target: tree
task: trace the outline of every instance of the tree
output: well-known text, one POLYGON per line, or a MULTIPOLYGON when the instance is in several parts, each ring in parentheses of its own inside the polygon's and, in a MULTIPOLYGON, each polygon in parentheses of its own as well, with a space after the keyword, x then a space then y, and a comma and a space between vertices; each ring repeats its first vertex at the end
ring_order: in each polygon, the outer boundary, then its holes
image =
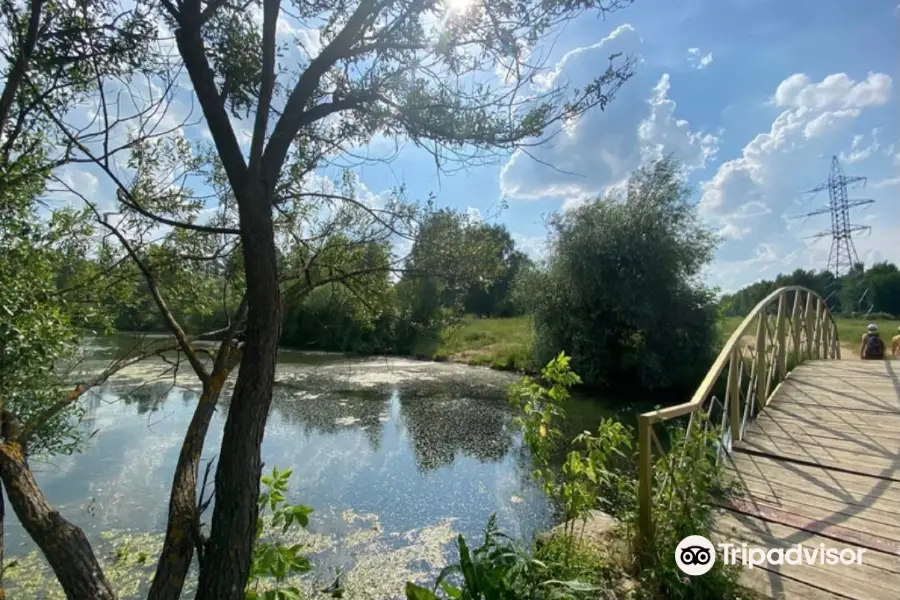
POLYGON ((490 259, 500 251, 497 238, 491 230, 459 213, 446 209, 430 210, 426 213, 413 241, 412 247, 405 262, 403 275, 397 286, 399 320, 398 345, 404 351, 411 351, 416 341, 427 343, 435 340, 442 330, 463 313, 468 294, 474 286, 483 288, 502 274, 502 263, 490 259))
MULTIPOLYGON (((280 1, 161 0, 162 21, 174 30, 177 56, 158 51, 151 62, 168 100, 183 67, 215 148, 208 153, 177 135, 154 135, 147 123, 153 116, 134 93, 136 133, 115 149, 129 152, 130 182, 119 175, 112 160, 110 129, 122 118, 108 110, 110 97, 134 82, 126 81, 111 91, 108 77, 98 76, 95 92, 103 135, 91 139, 65 122, 48 102, 38 102, 80 160, 91 162, 117 186, 118 220, 82 194, 98 225, 115 241, 145 281, 149 295, 204 389, 184 440, 172 484, 167 532, 150 595, 154 598, 178 598, 196 547, 200 564, 197 599, 241 599, 250 572, 261 470, 260 447, 270 407, 282 318, 282 288, 291 283, 303 294, 332 279, 347 280, 362 273, 326 271, 323 279, 313 279, 325 238, 336 230, 397 232, 396 223, 408 223, 408 213, 400 204, 383 208, 362 202, 349 190, 316 189, 311 179, 328 160, 379 134, 409 140, 432 153, 438 164, 471 163, 496 152, 542 143, 567 121, 596 106, 602 109, 631 74, 632 60, 615 58, 583 89, 529 87, 540 68, 529 52, 561 24, 588 10, 615 10, 631 0, 569 2, 532 0, 513 4, 474 2, 458 13, 432 1, 329 0, 283 8, 280 1), (214 261, 231 268, 232 284, 243 292, 227 327, 215 334, 223 341, 206 363, 177 319, 156 274, 157 262, 182 265, 186 275, 199 263, 214 261), (196 485, 199 454, 224 380, 238 363, 240 368, 226 420, 215 477, 215 502, 208 541, 199 536, 196 485), (279 19, 320 22, 321 51, 304 51, 296 72, 279 64, 279 19), (286 235, 297 235, 299 244, 309 247, 292 273, 281 272, 279 241, 286 235), (206 202, 187 185, 187 180, 200 181, 221 209, 205 223, 197 222, 206 202), (249 144, 242 148, 233 121, 244 115, 253 123, 249 144), (175 229, 157 245, 148 234, 160 224, 175 229), (491 81, 497 64, 504 66, 499 86, 491 81), (340 218, 349 213, 363 220, 348 226, 340 218), (247 19, 247 12, 262 11, 262 20, 247 19), (242 327, 243 343, 232 343, 242 327), (313 217, 328 214, 325 225, 313 217)), ((80 552, 54 535, 61 516, 54 512, 43 538, 32 533, 71 597, 114 598, 92 553, 80 552)), ((30 509, 50 510, 36 486, 11 500, 26 527, 35 524, 30 509)), ((28 469, 22 459, 14 466, 28 469)))
POLYGON ((700 271, 712 260, 717 238, 701 224, 677 163, 670 156, 641 168, 631 176, 624 191, 615 192, 552 218, 553 238, 547 268, 533 280, 529 295, 534 315, 536 361, 543 364, 563 350, 572 357, 572 364, 587 384, 625 386, 636 385, 646 389, 692 385, 707 367, 716 349, 716 312, 712 292, 700 282, 700 271))
POLYGON ((525 253, 518 250, 507 228, 503 225, 482 223, 478 226, 492 242, 493 253, 482 257, 482 261, 490 262, 498 274, 492 280, 475 282, 467 290, 465 301, 465 312, 481 316, 508 317, 515 315, 518 311, 512 300, 512 285, 521 269, 531 267, 531 261, 525 253))

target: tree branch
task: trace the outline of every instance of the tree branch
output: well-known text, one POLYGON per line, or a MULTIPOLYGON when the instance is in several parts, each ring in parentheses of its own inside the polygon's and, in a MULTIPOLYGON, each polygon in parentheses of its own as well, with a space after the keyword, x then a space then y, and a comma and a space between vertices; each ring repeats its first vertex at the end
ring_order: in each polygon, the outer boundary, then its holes
POLYGON ((109 230, 120 242, 144 276, 151 294, 163 319, 175 337, 181 350, 185 353, 192 368, 202 383, 206 383, 209 377, 192 344, 168 307, 159 289, 155 278, 150 269, 137 253, 131 244, 119 230, 99 214, 94 206, 89 204, 97 217, 99 223, 109 230))
POLYGON ((179 349, 178 344, 156 349, 150 352, 144 352, 130 358, 124 358, 115 361, 103 371, 86 382, 79 383, 61 399, 43 410, 24 425, 15 441, 19 442, 23 448, 27 449, 31 437, 45 424, 66 408, 74 403, 89 390, 103 383, 116 373, 127 367, 153 356, 179 349))
POLYGON ((29 21, 24 41, 18 52, 14 63, 7 76, 3 92, 0 96, 0 132, 4 129, 14 100, 23 80, 37 41, 38 31, 44 0, 31 0, 29 21))
POLYGON ((206 51, 200 30, 202 25, 199 16, 191 15, 187 16, 181 15, 178 20, 180 26, 175 32, 176 42, 181 56, 204 114, 211 135, 231 186, 236 194, 243 193, 247 181, 248 169, 240 146, 215 83, 215 76, 206 55, 206 51))
POLYGON ((251 145, 249 164, 250 177, 259 180, 260 170, 271 103, 276 76, 275 71, 276 29, 280 6, 280 0, 263 0, 262 63, 262 77, 251 145))
POLYGON ((265 151, 263 160, 266 170, 263 174, 269 186, 273 187, 285 160, 291 143, 305 123, 305 108, 317 90, 322 76, 349 50, 370 16, 378 10, 380 4, 375 0, 361 0, 360 4, 348 20, 347 24, 310 64, 299 78, 286 103, 282 114, 277 122, 265 151))

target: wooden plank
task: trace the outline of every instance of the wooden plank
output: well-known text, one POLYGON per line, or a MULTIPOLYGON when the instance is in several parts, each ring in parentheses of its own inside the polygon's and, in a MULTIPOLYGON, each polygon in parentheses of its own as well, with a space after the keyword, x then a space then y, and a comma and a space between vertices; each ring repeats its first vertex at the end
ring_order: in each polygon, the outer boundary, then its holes
POLYGON ((758 595, 775 600, 846 600, 847 596, 841 596, 812 585, 786 577, 779 573, 760 568, 744 569, 741 574, 740 584, 758 595))
POLYGON ((828 470, 817 466, 781 462, 773 458, 734 452, 728 459, 728 469, 739 475, 757 476, 776 484, 782 484, 792 486, 805 485, 806 489, 813 490, 817 493, 829 492, 840 495, 845 494, 859 495, 864 498, 876 498, 892 501, 900 501, 900 488, 893 482, 863 475, 828 470))
POLYGON ((894 459, 869 456, 860 456, 851 452, 832 449, 826 453, 816 452, 814 448, 797 447, 788 442, 759 438, 752 438, 737 443, 734 447, 734 452, 756 452, 791 460, 827 467, 843 469, 850 472, 888 479, 900 482, 900 462, 894 459))
POLYGON ((856 531, 843 525, 809 518, 789 512, 756 504, 751 501, 738 499, 729 501, 726 508, 769 523, 777 523, 807 532, 820 534, 825 537, 840 541, 843 545, 864 548, 900 555, 900 542, 881 536, 856 531))
POLYGON ((900 430, 868 430, 865 437, 849 434, 845 428, 824 423, 817 423, 807 424, 788 419, 777 420, 773 418, 769 411, 764 411, 752 422, 748 425, 745 432, 754 427, 758 427, 764 430, 772 431, 773 428, 787 433, 804 433, 818 437, 831 437, 837 439, 868 439, 881 444, 896 443, 900 447, 900 430))
POLYGON ((752 441, 764 441, 774 444, 790 444, 809 452, 819 455, 827 454, 832 451, 849 452, 861 457, 872 457, 896 462, 900 461, 900 440, 886 443, 882 443, 868 438, 844 438, 817 436, 810 433, 800 431, 792 432, 787 432, 778 428, 772 424, 755 425, 748 428, 746 438, 752 441))
POLYGON ((853 510, 843 506, 843 512, 831 510, 811 499, 807 504, 772 502, 756 494, 724 502, 724 507, 790 525, 794 525, 802 529, 813 529, 831 527, 836 537, 846 538, 849 543, 887 552, 900 551, 900 526, 876 522, 864 518, 853 510))
MULTIPOLYGON (((862 565, 827 565, 811 564, 789 565, 769 565, 752 569, 771 574, 778 581, 791 580, 807 586, 829 591, 836 595, 859 600, 885 600, 896 597, 896 591, 900 585, 900 575, 864 563, 867 557, 864 553, 862 565)), ((752 534, 745 529, 737 531, 720 530, 718 524, 714 528, 713 537, 716 543, 722 541, 739 544, 743 542, 765 548, 787 548, 799 542, 783 543, 772 537, 752 534)), ((778 592, 779 585, 770 585, 770 590, 778 592)), ((825 547, 837 547, 833 542, 825 547)), ((813 545, 803 541, 804 545, 813 545)), ((745 567, 744 572, 751 571, 745 567)))
POLYGON ((733 473, 737 482, 742 486, 746 495, 764 501, 784 504, 809 502, 836 512, 844 512, 879 523, 900 526, 900 500, 887 500, 877 496, 836 491, 820 487, 812 487, 800 480, 792 484, 787 484, 781 481, 774 481, 753 475, 733 473), (863 513, 851 513, 857 507, 866 508, 863 513))
MULTIPOLYGON (((826 547, 841 548, 851 546, 815 533, 800 530, 781 524, 762 521, 751 517, 726 510, 720 510, 715 517, 713 528, 724 542, 734 543, 734 541, 772 548, 788 548, 801 543, 805 546, 820 547, 823 543, 826 547)), ((873 569, 876 576, 900 577, 900 556, 868 550, 863 555, 863 565, 873 569)), ((830 565, 808 565, 809 568, 818 567, 828 569, 830 565)))
POLYGON ((781 403, 786 402, 825 407, 832 407, 884 412, 895 414, 900 414, 900 399, 890 390, 877 391, 871 390, 867 393, 862 393, 857 389, 852 389, 846 386, 834 385, 827 383, 819 385, 786 381, 773 396, 769 403, 781 403))
POLYGON ((870 430, 886 430, 896 432, 900 427, 900 416, 888 413, 869 413, 848 409, 819 407, 807 405, 782 403, 774 402, 765 409, 773 419, 793 421, 802 424, 815 425, 816 423, 835 424, 848 428, 848 433, 857 432, 861 435, 870 430))
POLYGON ((753 425, 745 430, 744 440, 750 440, 757 439, 779 441, 790 443, 820 452, 832 450, 853 452, 863 456, 900 459, 900 439, 894 440, 881 437, 841 436, 836 428, 830 435, 826 435, 823 430, 807 431, 782 427, 767 422, 753 425))

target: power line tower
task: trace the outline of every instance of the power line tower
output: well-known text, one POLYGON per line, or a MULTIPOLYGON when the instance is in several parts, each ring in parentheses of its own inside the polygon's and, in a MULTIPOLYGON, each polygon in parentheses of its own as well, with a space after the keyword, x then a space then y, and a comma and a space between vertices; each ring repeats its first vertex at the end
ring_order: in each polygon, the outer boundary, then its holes
POLYGON ((866 178, 859 176, 849 177, 844 174, 837 157, 833 155, 830 173, 827 182, 806 192, 812 194, 827 190, 829 195, 829 204, 803 216, 811 217, 827 213, 831 214, 831 229, 812 236, 813 239, 831 236, 832 242, 827 268, 837 278, 852 270, 859 261, 851 234, 872 230, 870 226, 852 225, 849 216, 850 209, 873 203, 873 199, 849 199, 847 189, 851 186, 866 182, 866 178))
MULTIPOLYGON (((832 240, 827 269, 837 278, 854 272, 859 260, 852 237, 853 233, 870 232, 872 227, 850 224, 850 209, 874 203, 874 199, 848 199, 848 187, 866 184, 866 178, 859 176, 848 177, 844 174, 837 156, 833 156, 828 181, 805 193, 814 194, 827 190, 830 204, 801 216, 808 218, 827 213, 831 215, 831 229, 809 237, 816 239, 830 236, 832 240)), ((864 290, 858 303, 862 304, 867 295, 868 290, 864 290)), ((867 306, 869 312, 873 307, 867 306)), ((829 296, 833 295, 834 289, 829 296)))

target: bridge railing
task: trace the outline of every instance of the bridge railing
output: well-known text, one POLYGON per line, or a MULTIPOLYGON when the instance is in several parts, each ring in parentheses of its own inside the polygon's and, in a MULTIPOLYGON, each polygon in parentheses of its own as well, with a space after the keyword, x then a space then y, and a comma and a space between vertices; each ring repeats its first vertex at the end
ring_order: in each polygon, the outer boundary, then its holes
MULTIPOLYGON (((731 442, 741 440, 746 426, 766 405, 778 385, 795 365, 811 359, 840 359, 840 347, 837 327, 824 299, 814 292, 799 286, 788 286, 777 289, 756 305, 730 337, 692 398, 683 404, 640 414, 639 419, 639 535, 644 548, 649 548, 654 534, 654 510, 666 510, 672 507, 658 506, 657 500, 674 497, 665 489, 673 484, 668 477, 658 482, 654 490, 654 465, 661 461, 674 461, 673 453, 665 451, 657 432, 658 428, 675 419, 688 419, 688 435, 695 428, 715 429, 713 436, 717 441, 718 458, 731 450, 731 442)), ((680 466, 669 463, 668 474, 680 466)))

